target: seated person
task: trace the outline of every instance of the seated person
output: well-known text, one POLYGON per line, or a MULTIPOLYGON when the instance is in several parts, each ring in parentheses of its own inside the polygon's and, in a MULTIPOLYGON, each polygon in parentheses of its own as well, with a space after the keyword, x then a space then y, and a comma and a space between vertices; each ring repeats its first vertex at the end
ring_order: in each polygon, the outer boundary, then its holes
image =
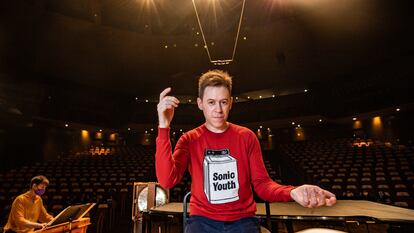
POLYGON ((32 178, 30 184, 30 190, 16 197, 13 202, 7 223, 4 228, 4 233, 22 233, 34 231, 34 229, 42 229, 46 227, 46 223, 52 220, 54 218, 49 214, 48 214, 43 204, 42 198, 40 196, 44 194, 47 186, 49 184, 49 180, 44 176, 39 175, 32 178))

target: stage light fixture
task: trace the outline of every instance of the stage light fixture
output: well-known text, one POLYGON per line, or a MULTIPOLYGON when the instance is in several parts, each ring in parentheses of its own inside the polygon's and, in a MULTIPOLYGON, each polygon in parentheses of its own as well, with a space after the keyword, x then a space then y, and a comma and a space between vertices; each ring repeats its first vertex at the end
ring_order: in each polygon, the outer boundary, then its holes
POLYGON ((133 191, 132 214, 132 219, 134 223, 134 233, 142 232, 143 214, 144 212, 148 212, 151 208, 161 206, 169 202, 169 189, 163 189, 159 184, 155 182, 135 182, 133 185, 133 191))
MULTIPOLYGON (((192 0, 193 5, 198 24, 204 44, 204 49, 205 47, 210 62, 214 65, 226 65, 228 64, 234 60, 236 50, 239 38, 240 30, 244 12, 245 4, 245 0, 242 0, 242 2, 239 19, 238 20, 237 30, 235 35, 233 47, 232 54, 231 58, 225 59, 216 59, 212 57, 208 44, 206 37, 206 33, 205 30, 207 25, 202 25, 199 14, 199 10, 200 6, 196 6, 201 3, 196 4, 196 0, 192 0)), ((197 30, 196 34, 198 35, 200 34, 197 30)), ((248 38, 244 37, 242 38, 245 40, 248 38)))

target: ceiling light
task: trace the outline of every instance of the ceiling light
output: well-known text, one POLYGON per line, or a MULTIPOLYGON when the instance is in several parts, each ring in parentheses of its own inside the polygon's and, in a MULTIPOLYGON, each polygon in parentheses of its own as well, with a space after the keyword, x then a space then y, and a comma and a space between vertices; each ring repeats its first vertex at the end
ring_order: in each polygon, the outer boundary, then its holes
POLYGON ((308 89, 304 89, 304 92, 308 92, 308 89))
POLYGON ((400 110, 400 108, 396 108, 396 111, 399 112, 400 110))
POLYGON ((319 119, 319 122, 322 122, 322 119, 319 119))
MULTIPOLYGON (((234 39, 233 49, 231 58, 223 59, 212 59, 209 49, 207 45, 206 37, 201 22, 195 0, 192 0, 192 2, 195 12, 199 28, 201 32, 202 37, 208 57, 211 63, 215 65, 224 65, 228 64, 234 60, 236 50, 241 26, 242 21, 243 17, 243 14, 245 6, 245 0, 243 0, 240 13, 240 16, 238 20, 238 24, 237 31, 236 35, 234 39)), ((199 35, 199 33, 197 30, 196 34, 199 35)))
POLYGON ((70 125, 66 124, 65 123, 65 127, 68 127, 70 125))
POLYGON ((263 96, 259 96, 260 100, 262 97, 263 96))
POLYGON ((247 37, 243 37, 243 40, 247 40, 247 37))
POLYGON ((353 117, 352 120, 355 121, 358 119, 355 117, 353 117))
POLYGON ((273 94, 272 97, 273 98, 276 96, 273 94))
POLYGON ((164 48, 167 49, 168 47, 168 45, 165 45, 164 48))
POLYGON ((295 125, 295 122, 291 122, 292 125, 295 125))
POLYGON ((128 127, 128 129, 126 130, 130 131, 132 129, 128 127))
POLYGON ((150 101, 147 99, 144 101, 147 103, 150 101))

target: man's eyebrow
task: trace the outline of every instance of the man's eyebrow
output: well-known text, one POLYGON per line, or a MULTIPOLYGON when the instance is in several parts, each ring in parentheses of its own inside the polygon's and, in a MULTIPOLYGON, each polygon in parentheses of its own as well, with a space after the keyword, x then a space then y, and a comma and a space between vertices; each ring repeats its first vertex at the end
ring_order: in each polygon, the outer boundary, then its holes
POLYGON ((224 100, 228 101, 230 99, 226 98, 220 99, 218 100, 210 98, 208 98, 207 101, 213 100, 214 101, 223 101, 224 100))

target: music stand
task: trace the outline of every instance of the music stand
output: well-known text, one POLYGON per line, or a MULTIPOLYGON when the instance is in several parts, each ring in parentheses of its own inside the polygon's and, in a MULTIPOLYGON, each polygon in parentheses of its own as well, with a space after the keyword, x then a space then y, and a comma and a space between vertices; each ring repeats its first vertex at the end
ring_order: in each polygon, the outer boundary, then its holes
POLYGON ((96 203, 89 203, 85 204, 81 204, 77 205, 69 206, 62 211, 53 219, 46 225, 48 226, 54 226, 59 224, 68 222, 72 222, 81 218, 87 213, 94 207, 96 203))

